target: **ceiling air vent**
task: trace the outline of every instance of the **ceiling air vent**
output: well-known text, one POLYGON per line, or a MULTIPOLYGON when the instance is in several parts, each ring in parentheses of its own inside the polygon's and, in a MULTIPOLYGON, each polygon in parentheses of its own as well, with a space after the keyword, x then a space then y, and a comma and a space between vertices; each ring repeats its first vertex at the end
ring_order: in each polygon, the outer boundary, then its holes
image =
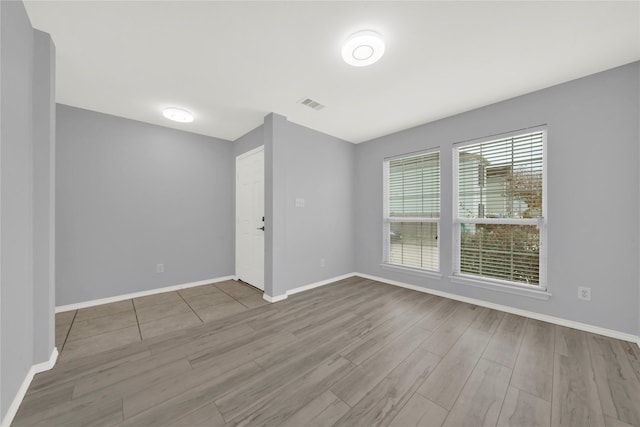
POLYGON ((315 110, 321 110, 326 107, 325 106, 314 100, 305 97, 297 102, 301 104, 311 108, 315 110))

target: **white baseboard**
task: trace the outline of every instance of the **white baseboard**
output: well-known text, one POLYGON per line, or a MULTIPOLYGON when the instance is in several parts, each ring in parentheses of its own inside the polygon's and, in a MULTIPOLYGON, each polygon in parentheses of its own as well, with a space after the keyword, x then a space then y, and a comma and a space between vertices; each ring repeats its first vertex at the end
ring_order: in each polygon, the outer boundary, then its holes
POLYGON ((274 303, 287 299, 287 295, 286 294, 282 295, 274 296, 273 297, 268 295, 265 293, 263 293, 263 299, 270 303, 274 303))
POLYGON ((264 293, 262 298, 269 302, 273 303, 284 300, 288 298, 288 296, 302 292, 333 283, 342 280, 352 277, 356 276, 358 273, 349 273, 347 274, 320 281, 305 285, 289 290, 285 294, 274 296, 270 296, 264 293))
POLYGON ((230 280, 234 280, 235 276, 230 276, 232 275, 182 284, 181 284, 144 291, 93 300, 56 307, 55 312, 57 313, 85 308, 103 304, 111 303, 140 297, 179 290, 194 287, 230 280))
POLYGON ((0 424, 0 427, 9 427, 13 420, 35 375, 38 373, 52 369, 56 362, 58 355, 58 351, 56 347, 54 347, 50 356, 49 360, 35 365, 32 365, 16 394, 4 418, 0 424))
POLYGON ((286 296, 292 295, 329 284, 355 276, 358 274, 354 272, 355 273, 350 273, 343 275, 320 281, 306 285, 301 286, 287 291, 286 296))
POLYGON ((59 353, 56 346, 54 347, 50 356, 49 360, 32 366, 33 371, 34 369, 34 375, 52 369, 56 364, 59 353))
POLYGON ((635 343, 640 347, 640 337, 632 334, 617 331, 570 320, 547 315, 493 303, 445 292, 422 287, 366 274, 358 273, 355 275, 368 279, 421 292, 426 293, 497 310, 554 324, 605 336, 635 343))

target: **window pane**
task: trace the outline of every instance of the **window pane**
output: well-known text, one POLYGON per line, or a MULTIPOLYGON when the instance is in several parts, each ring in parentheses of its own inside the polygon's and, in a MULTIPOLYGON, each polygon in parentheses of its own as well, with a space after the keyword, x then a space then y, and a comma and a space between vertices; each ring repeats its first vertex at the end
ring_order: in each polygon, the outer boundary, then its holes
POLYGON ((500 279, 527 284, 539 285, 539 248, 540 237, 538 227, 530 225, 482 224, 466 224, 462 223, 460 233, 460 269, 461 273, 500 279))
POLYGON ((395 222, 390 224, 389 247, 389 263, 425 269, 437 271, 439 267, 438 232, 438 223, 399 223, 395 222))
POLYGON ((389 217, 418 217, 439 218, 440 212, 440 170, 439 153, 429 153, 421 155, 389 161, 389 180, 388 185, 389 217))
POLYGON ((459 217, 464 218, 534 218, 542 215, 543 132, 537 132, 459 147, 459 168, 458 183, 459 217))

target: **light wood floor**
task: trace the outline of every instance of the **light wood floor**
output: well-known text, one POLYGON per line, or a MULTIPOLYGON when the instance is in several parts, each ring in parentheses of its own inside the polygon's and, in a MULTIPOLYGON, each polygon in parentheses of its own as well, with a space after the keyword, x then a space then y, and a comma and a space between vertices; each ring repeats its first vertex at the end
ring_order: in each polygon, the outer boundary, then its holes
POLYGON ((396 287, 356 277, 290 297, 279 303, 260 306, 91 355, 62 359, 53 370, 36 375, 13 426, 234 426, 238 425, 273 426, 469 426, 615 426, 640 425, 640 350, 633 344, 396 287))
POLYGON ((153 337, 207 322, 212 322, 229 315, 243 312, 253 308, 268 304, 257 289, 241 282, 226 281, 213 284, 158 294, 111 303, 78 310, 64 312, 56 314, 56 346, 60 352, 59 361, 68 361, 153 337))

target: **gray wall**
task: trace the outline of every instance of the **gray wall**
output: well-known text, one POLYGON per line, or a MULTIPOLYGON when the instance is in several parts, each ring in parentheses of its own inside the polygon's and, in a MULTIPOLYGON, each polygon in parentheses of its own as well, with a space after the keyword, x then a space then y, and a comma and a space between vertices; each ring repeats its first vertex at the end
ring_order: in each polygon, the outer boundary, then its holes
POLYGON ((34 295, 34 360, 46 360, 50 357, 51 349, 55 346, 54 323, 49 320, 54 318, 55 300, 55 102, 55 48, 49 35, 36 30, 34 36, 36 61, 34 67, 33 113, 34 117, 33 129, 34 159, 34 288, 38 290, 34 295))
POLYGON ((53 123, 49 109, 52 104, 53 47, 48 35, 38 32, 35 36, 22 2, 4 2, 0 3, 0 206, 0 419, 4 419, 32 365, 48 360, 53 349, 52 332, 53 323, 52 308, 48 306, 51 281, 48 273, 52 255, 47 250, 51 238, 48 213, 40 213, 34 217, 34 206, 51 203, 50 194, 40 186, 48 177, 50 169, 38 170, 34 178, 34 165, 39 168, 51 150, 53 141, 46 131, 53 123), (36 308, 42 309, 43 313, 34 314, 36 308), (34 186, 38 187, 34 199, 34 186), (34 284, 34 273, 38 279, 34 284))
POLYGON ((233 144, 227 141, 66 106, 57 105, 56 224, 56 306, 231 275, 234 271, 233 196, 233 144), (155 273, 158 263, 164 264, 165 273, 155 273))
POLYGON ((284 156, 275 154, 277 147, 274 142, 274 121, 287 121, 284 117, 273 114, 265 116, 263 132, 265 167, 265 270, 264 293, 269 296, 282 295, 276 292, 274 281, 277 273, 282 276, 280 263, 275 267, 275 262, 284 258, 283 243, 286 225, 282 217, 277 214, 281 209, 276 208, 287 203, 282 199, 283 191, 275 191, 285 185, 282 174, 276 174, 275 170, 282 169, 286 166, 283 161, 284 156))
POLYGON ((356 212, 360 212, 356 226, 356 257, 357 271, 403 282, 633 334, 638 333, 639 185, 638 169, 639 147, 639 62, 628 65, 360 144, 356 147, 356 212), (441 254, 451 253, 452 205, 452 143, 524 128, 541 124, 548 124, 548 289, 553 295, 547 302, 453 283, 448 278, 452 271, 450 257, 442 257, 442 280, 406 274, 381 268, 382 240, 382 165, 384 157, 440 146, 442 156, 442 191, 441 254), (592 302, 579 301, 577 297, 577 286, 591 287, 592 302))
POLYGON ((354 175, 355 145, 287 121, 285 117, 271 113, 265 120, 265 142, 267 211, 266 226, 268 231, 266 236, 267 254, 271 251, 272 270, 267 270, 265 290, 268 295, 275 296, 281 295, 294 288, 353 272, 354 268, 354 175), (295 198, 304 198, 306 207, 295 207, 295 198), (326 259, 324 268, 320 263, 322 258, 326 259))
POLYGON ((236 157, 258 147, 264 145, 264 124, 257 127, 241 137, 237 139, 233 142, 234 156, 234 169, 235 167, 235 157, 236 157))
POLYGON ((0 216, 1 224, 0 235, 1 324, 2 358, 1 362, 2 412, 3 418, 32 363, 33 347, 33 245, 32 200, 33 193, 32 134, 31 121, 32 107, 33 31, 21 2, 0 2, 2 10, 1 19, 1 96, 0 174, 0 216))

